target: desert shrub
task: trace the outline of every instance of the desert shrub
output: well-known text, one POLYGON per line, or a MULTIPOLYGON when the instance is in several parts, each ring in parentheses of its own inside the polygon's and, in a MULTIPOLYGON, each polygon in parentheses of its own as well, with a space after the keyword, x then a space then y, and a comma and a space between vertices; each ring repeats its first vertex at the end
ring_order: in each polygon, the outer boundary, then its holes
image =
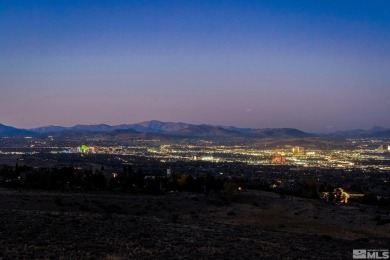
POLYGON ((228 214, 226 215, 231 216, 236 216, 236 213, 234 211, 230 211, 226 213, 228 214))
POLYGON ((368 192, 369 193, 365 193, 363 197, 361 202, 365 204, 372 205, 376 205, 378 204, 378 200, 376 195, 374 193, 368 192))
POLYGON ((64 204, 62 200, 62 198, 57 196, 55 199, 55 201, 54 201, 57 206, 62 207, 64 206, 64 204))
POLYGON ((225 182, 224 185, 224 194, 226 199, 228 200, 232 200, 237 190, 237 185, 235 183, 231 182, 225 182))
POLYGON ((88 211, 91 209, 86 205, 83 204, 79 206, 79 209, 83 211, 88 211))

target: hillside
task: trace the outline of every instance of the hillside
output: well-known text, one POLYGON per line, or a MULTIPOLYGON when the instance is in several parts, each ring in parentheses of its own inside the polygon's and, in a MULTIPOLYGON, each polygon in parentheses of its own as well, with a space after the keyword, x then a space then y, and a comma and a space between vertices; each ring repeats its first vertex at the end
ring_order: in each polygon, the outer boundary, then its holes
POLYGON ((34 133, 32 132, 27 130, 15 128, 10 126, 5 126, 7 125, 0 124, 0 136, 13 136, 26 135, 30 135, 34 133))
POLYGON ((31 192, 0 190, 0 199, 2 203, 0 214, 0 251, 3 258, 91 258, 174 259, 183 258, 230 259, 239 257, 245 259, 284 258, 331 259, 352 259, 352 249, 361 248, 386 248, 390 243, 390 224, 381 224, 387 216, 379 210, 366 206, 339 206, 332 203, 278 195, 274 193, 255 191, 245 191, 236 195, 232 202, 227 202, 218 194, 169 193, 162 196, 145 195, 141 196, 104 193, 83 193, 31 192))

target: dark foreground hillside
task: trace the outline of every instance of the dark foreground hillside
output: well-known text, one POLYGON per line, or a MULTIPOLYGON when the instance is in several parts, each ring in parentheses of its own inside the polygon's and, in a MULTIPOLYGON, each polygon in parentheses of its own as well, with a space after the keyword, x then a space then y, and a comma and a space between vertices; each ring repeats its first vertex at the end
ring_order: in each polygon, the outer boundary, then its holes
POLYGON ((218 194, 201 195, 186 193, 172 193, 162 196, 132 195, 122 195, 107 193, 77 193, 33 192, 0 190, 0 258, 7 259, 22 258, 44 258, 139 259, 256 259, 273 258, 344 259, 352 259, 352 249, 375 248, 388 249, 390 242, 390 228, 388 212, 383 209, 364 206, 341 206, 321 201, 315 201, 263 192, 245 191, 236 195, 232 202, 227 202, 218 194))

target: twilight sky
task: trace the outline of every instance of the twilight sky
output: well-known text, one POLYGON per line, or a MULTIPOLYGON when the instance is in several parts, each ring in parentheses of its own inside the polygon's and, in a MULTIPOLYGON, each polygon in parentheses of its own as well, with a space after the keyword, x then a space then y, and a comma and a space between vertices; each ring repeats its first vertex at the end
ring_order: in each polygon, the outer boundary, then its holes
POLYGON ((165 121, 230 125, 242 127, 292 127, 311 132, 325 132, 338 129, 369 128, 375 125, 390 127, 390 0, 324 0, 215 1, 189 0, 183 1, 55 0, 0 0, 0 123, 25 128, 47 125, 106 124, 134 123, 154 119, 165 121))

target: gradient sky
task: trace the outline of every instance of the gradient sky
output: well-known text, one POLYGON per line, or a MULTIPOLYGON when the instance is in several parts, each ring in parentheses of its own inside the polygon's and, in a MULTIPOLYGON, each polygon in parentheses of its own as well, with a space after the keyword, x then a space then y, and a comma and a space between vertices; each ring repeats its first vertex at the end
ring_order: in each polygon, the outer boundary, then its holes
POLYGON ((311 132, 323 132, 340 129, 369 128, 375 125, 390 127, 390 1, 362 0, 254 1, 168 1, 122 1, 0 0, 0 123, 25 128, 47 125, 106 124, 134 123, 151 119, 227 125, 243 127, 292 127, 311 132))

